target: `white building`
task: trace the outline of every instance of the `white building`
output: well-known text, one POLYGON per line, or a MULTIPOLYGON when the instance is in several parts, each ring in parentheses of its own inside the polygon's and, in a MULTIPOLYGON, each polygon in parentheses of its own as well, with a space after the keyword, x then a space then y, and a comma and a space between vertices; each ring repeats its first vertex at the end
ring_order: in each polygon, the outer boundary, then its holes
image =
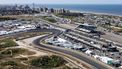
POLYGON ((7 33, 7 31, 0 31, 0 35, 8 34, 7 33))
POLYGON ((107 64, 110 62, 113 62, 113 59, 105 56, 101 56, 100 59, 101 61, 107 64))

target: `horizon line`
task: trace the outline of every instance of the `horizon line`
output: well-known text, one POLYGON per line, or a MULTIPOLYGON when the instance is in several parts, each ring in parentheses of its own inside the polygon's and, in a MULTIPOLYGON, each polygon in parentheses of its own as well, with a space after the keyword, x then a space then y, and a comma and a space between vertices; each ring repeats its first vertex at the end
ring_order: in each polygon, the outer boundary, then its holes
POLYGON ((70 4, 62 4, 64 3, 60 4, 55 4, 57 3, 51 4, 46 3, 48 4, 44 3, 46 4, 42 3, 38 4, 40 3, 12 3, 10 4, 0 4, 1 5, 29 5, 33 4, 38 5, 122 5, 122 4, 72 4, 74 3, 70 4))

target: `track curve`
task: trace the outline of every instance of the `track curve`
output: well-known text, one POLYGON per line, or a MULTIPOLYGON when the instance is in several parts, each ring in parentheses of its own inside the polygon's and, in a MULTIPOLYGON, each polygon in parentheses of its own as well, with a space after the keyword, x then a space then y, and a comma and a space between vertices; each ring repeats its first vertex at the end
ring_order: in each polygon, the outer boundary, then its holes
MULTIPOLYGON (((84 55, 78 54, 78 53, 69 50, 61 49, 60 48, 54 48, 54 47, 46 46, 42 44, 40 42, 42 39, 45 39, 48 38, 49 36, 53 36, 53 35, 60 35, 63 32, 59 30, 56 30, 56 29, 46 29, 46 30, 44 30, 45 32, 52 32, 52 34, 43 37, 41 37, 33 41, 33 44, 39 48, 46 48, 46 49, 54 50, 54 51, 61 52, 61 53, 64 53, 74 57, 80 60, 83 61, 97 68, 97 69, 114 69, 114 68, 112 68, 112 67, 106 64, 101 64, 102 63, 97 62, 86 57, 86 56, 83 56, 84 55)), ((35 32, 35 30, 31 32, 35 32)), ((40 30, 37 30, 40 31, 40 30)), ((37 31, 36 32, 37 32, 37 31)))

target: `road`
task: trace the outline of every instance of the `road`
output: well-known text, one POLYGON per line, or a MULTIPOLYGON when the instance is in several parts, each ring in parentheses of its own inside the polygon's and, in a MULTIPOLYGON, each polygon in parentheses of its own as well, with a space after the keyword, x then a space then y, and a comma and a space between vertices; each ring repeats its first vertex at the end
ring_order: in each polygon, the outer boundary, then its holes
MULTIPOLYGON (((45 48, 51 50, 59 52, 64 53, 68 55, 72 56, 76 58, 89 64, 97 68, 98 69, 115 69, 110 66, 99 61, 97 61, 94 59, 90 59, 88 56, 79 54, 80 53, 77 53, 74 51, 67 50, 59 48, 49 47, 51 46, 46 46, 40 43, 40 40, 47 38, 49 36, 43 36, 45 37, 41 37, 33 41, 33 44, 37 47, 41 49, 45 48)), ((56 30, 52 30, 54 36, 55 35, 59 35, 60 33, 60 31, 56 30), (54 31, 55 31, 55 32, 54 33, 54 31)))

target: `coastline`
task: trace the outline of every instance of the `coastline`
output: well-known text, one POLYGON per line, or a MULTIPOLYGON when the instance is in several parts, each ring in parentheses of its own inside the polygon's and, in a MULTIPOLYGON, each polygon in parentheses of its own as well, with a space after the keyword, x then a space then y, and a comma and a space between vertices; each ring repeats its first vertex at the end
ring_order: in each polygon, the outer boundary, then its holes
MULTIPOLYGON (((82 11, 76 10, 65 9, 67 10, 71 11, 69 12, 77 13, 90 14, 103 15, 113 16, 122 17, 122 15, 109 13, 95 12, 87 11, 80 10, 82 11)), ((60 8, 54 8, 57 9, 62 9, 60 8)))
POLYGON ((69 11, 71 12, 78 13, 91 14, 102 15, 115 16, 122 17, 122 15, 113 14, 107 13, 97 12, 85 11, 72 10, 69 11))
POLYGON ((51 4, 47 4, 45 5, 49 8, 60 9, 62 8, 73 11, 77 11, 83 13, 95 14, 108 15, 114 16, 118 16, 122 17, 122 11, 121 13, 122 9, 122 5, 118 4, 120 5, 116 4, 118 5, 114 4, 109 4, 111 5, 107 4, 101 5, 97 4, 93 5, 95 4, 72 4, 74 5, 70 4, 71 5, 63 4, 53 4, 49 5, 51 4))

